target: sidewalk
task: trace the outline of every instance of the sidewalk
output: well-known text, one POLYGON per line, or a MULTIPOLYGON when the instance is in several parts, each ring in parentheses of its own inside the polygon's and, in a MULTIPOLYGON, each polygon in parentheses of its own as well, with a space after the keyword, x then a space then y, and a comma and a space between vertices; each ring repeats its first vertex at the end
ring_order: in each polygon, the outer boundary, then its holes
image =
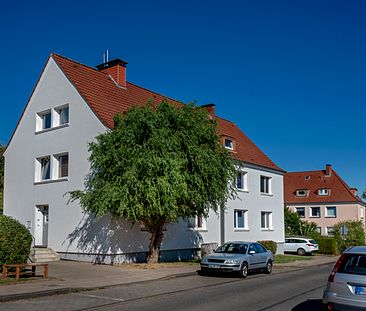
MULTIPOLYGON (((151 281, 169 277, 181 277, 189 275, 195 275, 197 270, 199 270, 199 264, 174 265, 152 269, 147 269, 132 267, 125 265, 116 266, 102 265, 96 265, 89 263, 67 261, 49 262, 49 278, 15 283, 17 284, 0 285, 0 302, 21 299, 32 298, 55 294, 67 293, 75 291, 85 290, 99 288, 116 285, 130 284, 130 283, 151 281)), ((301 269, 312 266, 316 266, 335 263, 337 257, 331 256, 313 256, 311 260, 299 261, 283 264, 274 264, 274 273, 280 273, 296 269, 301 269)))

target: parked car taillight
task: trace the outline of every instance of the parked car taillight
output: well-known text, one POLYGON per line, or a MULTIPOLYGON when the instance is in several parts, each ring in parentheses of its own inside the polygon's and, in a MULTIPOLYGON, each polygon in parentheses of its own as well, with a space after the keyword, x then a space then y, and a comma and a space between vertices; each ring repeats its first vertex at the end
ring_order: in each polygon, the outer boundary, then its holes
POLYGON ((343 254, 341 256, 336 263, 332 269, 329 276, 328 281, 329 282, 334 282, 334 278, 336 274, 344 260, 345 260, 346 256, 347 255, 343 254))
POLYGON ((314 247, 314 244, 305 244, 310 247, 314 247))

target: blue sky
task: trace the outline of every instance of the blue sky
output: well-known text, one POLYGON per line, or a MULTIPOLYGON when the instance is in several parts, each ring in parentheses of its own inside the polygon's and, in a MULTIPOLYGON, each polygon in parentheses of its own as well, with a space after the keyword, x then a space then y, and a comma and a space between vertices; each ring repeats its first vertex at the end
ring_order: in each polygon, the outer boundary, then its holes
POLYGON ((277 165, 288 171, 316 170, 325 168, 325 163, 330 163, 347 183, 361 190, 366 187, 366 145, 364 123, 366 112, 366 1, 279 1, 189 1, 112 1, 107 2, 77 1, 19 1, 2 3, 0 10, 1 65, 0 84, 1 97, 0 142, 7 144, 49 54, 55 52, 91 66, 101 63, 103 50, 109 49, 111 58, 122 58, 128 62, 127 77, 131 82, 185 102, 195 100, 200 104, 215 103, 218 115, 235 122, 277 165))

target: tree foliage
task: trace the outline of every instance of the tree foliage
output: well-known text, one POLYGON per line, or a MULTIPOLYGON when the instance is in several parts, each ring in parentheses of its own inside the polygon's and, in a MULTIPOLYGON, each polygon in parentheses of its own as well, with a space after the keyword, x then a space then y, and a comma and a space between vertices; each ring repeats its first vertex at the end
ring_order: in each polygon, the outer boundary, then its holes
POLYGON ((155 107, 149 104, 139 108, 133 107, 125 114, 115 116, 115 128, 96 137, 96 142, 89 144, 91 171, 87 178, 85 191, 71 191, 71 199, 79 199, 82 207, 97 216, 108 214, 121 217, 132 222, 142 222, 151 236, 149 248, 148 262, 157 262, 165 225, 182 217, 191 217, 197 215, 207 216, 210 209, 217 211, 225 205, 227 199, 236 195, 232 182, 236 175, 235 165, 229 154, 220 142, 215 120, 209 117, 206 110, 190 105, 178 108, 164 102, 155 107))
POLYGON ((296 213, 291 211, 289 208, 285 207, 284 214, 285 230, 285 234, 288 236, 308 236, 312 237, 317 235, 317 230, 316 232, 317 227, 316 223, 312 222, 308 222, 301 219, 299 215, 296 213))
POLYGON ((4 150, 4 146, 0 144, 0 216, 3 212, 3 199, 4 181, 4 158, 2 154, 4 150))
POLYGON ((345 221, 337 223, 334 227, 334 236, 338 243, 339 252, 343 252, 347 248, 351 246, 365 245, 365 232, 361 221, 353 221, 345 221))

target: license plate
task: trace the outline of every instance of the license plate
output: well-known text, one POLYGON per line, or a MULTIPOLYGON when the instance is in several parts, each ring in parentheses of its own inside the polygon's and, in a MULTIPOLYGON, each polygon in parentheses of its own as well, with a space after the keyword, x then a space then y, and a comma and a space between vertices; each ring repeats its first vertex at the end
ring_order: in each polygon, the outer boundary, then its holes
POLYGON ((356 286, 355 289, 355 294, 358 295, 366 295, 366 287, 364 286, 356 286))
POLYGON ((216 269, 220 268, 220 265, 211 264, 210 263, 209 268, 212 268, 216 269))

